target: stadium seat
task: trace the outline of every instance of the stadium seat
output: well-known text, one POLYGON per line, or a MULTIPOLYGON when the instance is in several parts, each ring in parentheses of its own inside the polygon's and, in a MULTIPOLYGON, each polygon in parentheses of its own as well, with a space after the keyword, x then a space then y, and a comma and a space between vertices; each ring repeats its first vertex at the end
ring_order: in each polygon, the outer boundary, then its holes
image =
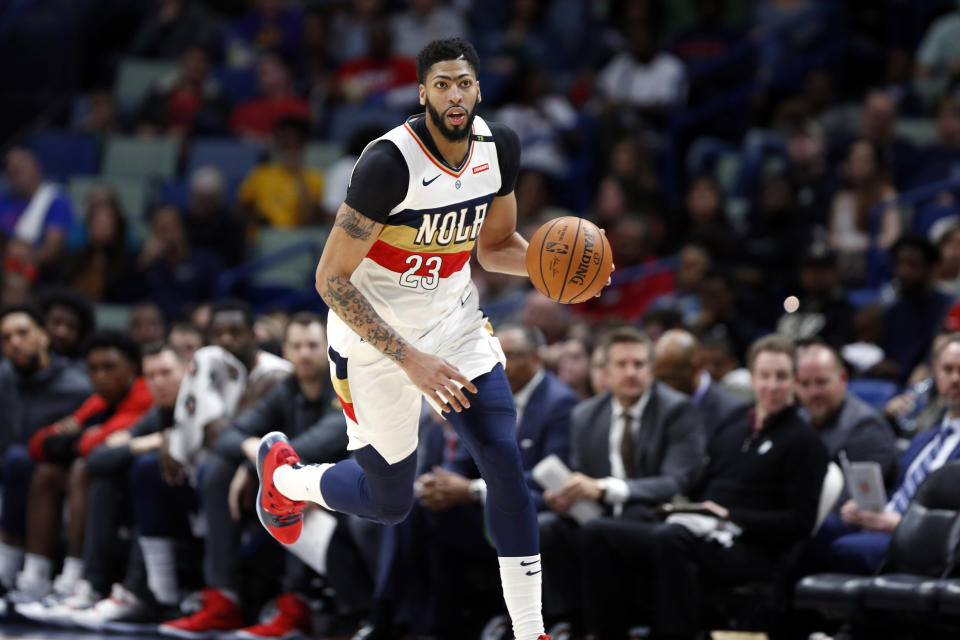
POLYGON ((888 380, 869 378, 860 378, 851 380, 848 384, 848 390, 865 402, 875 408, 882 411, 888 401, 898 392, 899 388, 896 383, 888 380))
POLYGON ((123 331, 127 330, 129 323, 130 309, 127 305, 107 304, 99 303, 94 306, 95 321, 97 329, 106 329, 123 331))
POLYGON ((168 179, 175 176, 178 152, 176 140, 169 138, 155 138, 145 139, 123 136, 112 136, 106 141, 102 174, 109 175, 168 179))
POLYGON ((197 169, 204 166, 214 166, 223 173, 228 182, 240 180, 250 172, 260 159, 263 150, 259 145, 228 138, 200 138, 195 140, 190 149, 187 161, 186 174, 188 178, 197 169))
POLYGON ((235 68, 223 66, 215 70, 214 76, 221 86, 228 100, 235 105, 241 102, 255 97, 257 93, 257 81, 255 69, 251 68, 235 68))
POLYGON ((895 135, 900 138, 904 139, 919 148, 931 147, 937 144, 938 139, 936 127, 934 121, 930 118, 899 118, 896 124, 895 131, 895 135))
POLYGON ((328 233, 321 227, 301 227, 292 229, 261 228, 256 242, 253 248, 253 258, 257 259, 273 255, 282 250, 305 241, 312 242, 314 246, 312 251, 305 250, 292 255, 286 259, 258 270, 252 275, 251 284, 258 287, 285 287, 293 289, 299 289, 312 284, 318 260, 328 233))
POLYGON ((119 63, 115 88, 115 99, 122 110, 131 110, 137 107, 147 94, 154 82, 164 76, 175 72, 177 68, 177 61, 131 58, 126 58, 119 63))
POLYGON ((37 157, 41 164, 46 177, 59 181, 65 181, 74 175, 92 175, 98 172, 100 156, 99 144, 96 138, 90 135, 55 132, 39 132, 30 137, 29 148, 37 157))
POLYGON ((894 610, 900 612, 931 614, 935 611, 943 582, 937 580, 947 575, 955 565, 960 533, 960 495, 956 492, 960 463, 955 462, 947 464, 930 474, 922 484, 892 536, 880 573, 872 577, 832 573, 807 576, 796 585, 795 607, 848 615, 862 606, 872 610, 894 610))
POLYGON ((371 107, 342 106, 335 109, 331 116, 328 129, 329 138, 344 148, 348 145, 353 134, 364 128, 371 127, 379 127, 386 131, 396 126, 404 120, 406 113, 402 111, 378 106, 371 107))
POLYGON ((307 147, 305 154, 305 164, 313 168, 323 171, 343 156, 343 149, 337 144, 329 142, 311 142, 307 147))
POLYGON ((120 203, 125 215, 129 237, 135 246, 140 246, 146 238, 147 233, 146 216, 146 210, 149 197, 149 188, 142 179, 112 176, 96 177, 81 176, 69 179, 68 190, 72 203, 81 216, 85 214, 86 201, 91 189, 100 184, 106 184, 115 190, 120 203))

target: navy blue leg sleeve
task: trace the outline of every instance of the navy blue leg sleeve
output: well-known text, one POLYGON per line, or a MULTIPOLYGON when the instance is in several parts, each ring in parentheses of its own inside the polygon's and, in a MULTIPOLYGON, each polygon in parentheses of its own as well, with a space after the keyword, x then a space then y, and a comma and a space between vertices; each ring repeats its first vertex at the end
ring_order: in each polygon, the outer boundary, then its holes
POLYGON ((324 472, 321 479, 321 489, 324 500, 331 508, 344 513, 352 514, 384 524, 397 524, 405 519, 413 504, 413 486, 416 470, 416 452, 396 464, 390 465, 373 447, 369 445, 355 451, 354 459, 343 460, 324 472))
POLYGON ((516 436, 516 416, 513 398, 503 367, 498 364, 492 371, 473 380, 479 393, 468 395, 472 407, 460 413, 450 412, 445 416, 468 449, 487 484, 486 514, 489 532, 500 557, 532 556, 539 553, 539 538, 536 512, 525 482, 516 436))

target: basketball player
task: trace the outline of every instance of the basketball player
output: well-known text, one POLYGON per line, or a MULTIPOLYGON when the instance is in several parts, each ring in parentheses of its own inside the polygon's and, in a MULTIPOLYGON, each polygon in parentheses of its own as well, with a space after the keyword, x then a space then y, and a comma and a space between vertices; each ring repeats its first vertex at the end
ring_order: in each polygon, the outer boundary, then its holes
POLYGON ((516 203, 513 191, 520 161, 519 139, 511 129, 475 116, 482 95, 477 80, 478 57, 472 45, 459 38, 431 42, 417 56, 420 102, 427 112, 413 117, 367 146, 354 168, 346 200, 340 208, 317 269, 317 289, 329 307, 328 328, 331 375, 347 418, 349 445, 356 457, 336 464, 302 466, 283 434, 274 432, 261 441, 258 464, 261 481, 258 511, 265 526, 277 539, 288 544, 300 536, 303 500, 387 524, 403 521, 412 505, 421 396, 442 412, 471 452, 487 484, 486 510, 490 533, 498 553, 504 595, 516 640, 546 640, 541 613, 541 572, 536 514, 525 485, 515 434, 515 408, 503 367, 504 355, 478 305, 478 294, 470 279, 469 257, 475 244, 480 265, 489 270, 526 277, 525 240, 515 231, 516 203))

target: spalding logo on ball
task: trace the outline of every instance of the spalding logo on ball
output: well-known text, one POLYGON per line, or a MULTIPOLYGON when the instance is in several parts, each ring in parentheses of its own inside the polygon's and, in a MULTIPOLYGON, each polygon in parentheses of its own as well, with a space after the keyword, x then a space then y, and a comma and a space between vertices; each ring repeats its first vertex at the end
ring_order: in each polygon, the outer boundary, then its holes
POLYGON ((582 302, 597 295, 606 284, 612 270, 612 254, 609 243, 598 227, 588 220, 571 216, 566 216, 547 222, 538 229, 531 239, 526 254, 526 263, 531 281, 540 292, 553 300, 566 304, 582 302))

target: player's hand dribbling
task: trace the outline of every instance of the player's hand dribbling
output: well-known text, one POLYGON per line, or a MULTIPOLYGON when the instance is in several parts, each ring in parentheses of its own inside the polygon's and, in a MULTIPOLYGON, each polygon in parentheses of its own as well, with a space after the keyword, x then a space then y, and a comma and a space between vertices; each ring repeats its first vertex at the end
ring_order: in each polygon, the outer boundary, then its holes
POLYGON ((400 366, 414 384, 445 413, 451 410, 458 412, 470 407, 469 401, 464 393, 463 388, 475 394, 477 389, 455 366, 443 359, 411 348, 410 352, 400 366))

